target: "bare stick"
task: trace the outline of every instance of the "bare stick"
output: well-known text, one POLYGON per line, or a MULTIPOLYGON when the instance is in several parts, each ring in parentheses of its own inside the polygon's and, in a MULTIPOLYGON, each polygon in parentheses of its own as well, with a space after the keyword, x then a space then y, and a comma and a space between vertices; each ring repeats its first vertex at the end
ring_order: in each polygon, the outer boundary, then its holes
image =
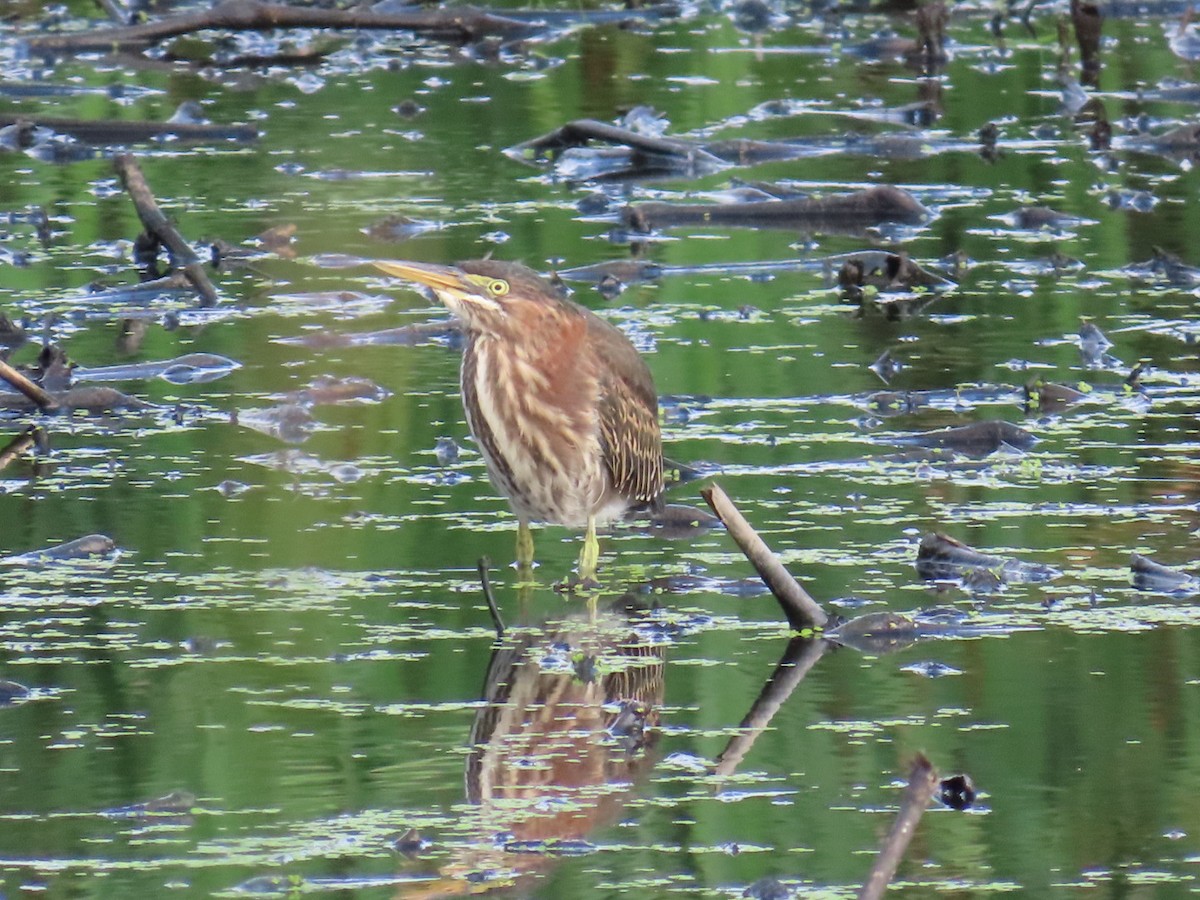
POLYGON ((55 411, 58 407, 57 401, 41 387, 33 382, 6 362, 0 359, 0 378, 2 378, 44 411, 55 411))
POLYGON ((715 775, 727 776, 732 774, 760 735, 768 726, 774 715, 821 657, 829 645, 824 639, 795 637, 789 643, 781 659, 739 727, 739 733, 732 738, 719 756, 713 770, 715 775))
POLYGON ((413 31, 439 38, 466 42, 492 36, 514 39, 529 36, 539 30, 536 26, 475 8, 430 9, 390 14, 384 14, 347 10, 295 7, 252 0, 227 0, 210 9, 171 17, 154 22, 121 28, 96 29, 85 32, 34 37, 27 40, 31 52, 112 51, 142 47, 176 36, 212 29, 231 31, 261 31, 279 28, 318 28, 413 31))
POLYGON ((200 295, 204 306, 215 305, 219 299, 216 291, 204 270, 198 256, 160 209, 135 158, 129 154, 121 154, 115 158, 114 163, 121 180, 130 196, 146 231, 167 246, 174 260, 200 295))
POLYGON ((909 783, 896 820, 876 859, 866 882, 858 895, 858 900, 879 900, 884 894, 900 863, 922 815, 928 806, 938 785, 937 773, 924 754, 918 754, 909 777, 909 783))
POLYGON ((498 639, 503 637, 505 626, 498 608, 490 580, 489 573, 491 562, 489 558, 485 556, 479 559, 477 564, 483 591, 498 639))
POLYGON ((744 518, 730 499, 718 485, 714 484, 701 490, 701 494, 772 592, 780 603, 792 628, 798 631, 825 627, 829 617, 820 606, 792 576, 744 518))

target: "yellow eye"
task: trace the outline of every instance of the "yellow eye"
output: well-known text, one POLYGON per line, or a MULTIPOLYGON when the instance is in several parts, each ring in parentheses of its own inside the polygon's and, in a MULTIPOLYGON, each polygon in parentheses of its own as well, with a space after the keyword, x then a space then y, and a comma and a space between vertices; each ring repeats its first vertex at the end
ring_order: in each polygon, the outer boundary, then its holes
POLYGON ((509 292, 509 284, 505 281, 501 279, 494 279, 487 284, 487 289, 490 294, 495 297, 501 297, 505 295, 509 292))

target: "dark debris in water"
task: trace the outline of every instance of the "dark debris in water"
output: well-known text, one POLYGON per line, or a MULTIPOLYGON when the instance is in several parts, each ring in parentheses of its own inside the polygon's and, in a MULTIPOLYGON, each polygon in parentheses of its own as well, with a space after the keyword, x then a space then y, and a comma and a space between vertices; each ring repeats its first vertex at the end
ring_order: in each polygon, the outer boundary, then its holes
POLYGON ((118 552, 117 545, 113 539, 103 534, 92 534, 45 549, 8 557, 3 562, 16 565, 40 566, 76 560, 97 559, 114 559, 118 552))
POLYGON ((986 586, 993 590, 1007 583, 1039 583, 1049 581, 1061 576, 1062 572, 1050 566, 982 553, 943 533, 929 532, 922 538, 918 550, 916 563, 917 573, 922 579, 935 581, 956 580, 969 589, 971 584, 986 579, 986 586))
POLYGON ((974 804, 977 792, 970 776, 965 774, 959 774, 941 779, 938 786, 938 799, 946 806, 955 810, 961 811, 971 808, 974 804))
POLYGON ((1138 590, 1156 593, 1187 595, 1200 593, 1200 578, 1165 566, 1144 555, 1134 553, 1131 557, 1131 567, 1133 586, 1138 590))
POLYGON ((1023 451, 1031 449, 1037 443, 1037 438, 1021 427, 1002 420, 993 420, 934 431, 908 435, 889 435, 879 438, 888 442, 897 444, 949 450, 972 457, 983 457, 1004 449, 1023 451))

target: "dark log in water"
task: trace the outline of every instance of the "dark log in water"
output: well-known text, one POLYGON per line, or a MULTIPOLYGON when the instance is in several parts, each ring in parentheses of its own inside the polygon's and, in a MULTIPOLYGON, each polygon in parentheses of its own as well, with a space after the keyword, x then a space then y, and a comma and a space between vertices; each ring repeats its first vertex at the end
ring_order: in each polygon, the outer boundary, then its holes
POLYGON ((698 142, 654 136, 596 120, 583 119, 569 122, 549 133, 510 148, 505 153, 514 159, 533 160, 556 155, 567 149, 585 146, 594 141, 622 147, 656 160, 670 160, 681 165, 693 166, 698 163, 719 166, 721 161, 698 142))
POLYGON ((31 129, 39 127, 46 128, 58 134, 68 135, 88 144, 119 144, 138 143, 169 137, 187 141, 224 140, 247 142, 255 140, 260 135, 256 127, 248 125, 222 125, 187 122, 166 122, 77 119, 49 116, 7 114, 0 114, 0 128, 14 125, 31 129))
POLYGON ((725 204, 697 204, 645 203, 627 207, 621 214, 626 226, 643 234, 664 227, 701 224, 710 225, 818 230, 832 225, 865 227, 885 223, 918 224, 929 219, 930 212, 908 192, 892 186, 879 186, 856 192, 817 198, 801 198, 725 204))
POLYGON ((227 0, 210 9, 171 17, 155 22, 127 27, 91 30, 87 32, 36 37, 28 40, 29 51, 36 53, 103 51, 140 48, 169 38, 204 30, 243 31, 265 31, 280 28, 321 28, 367 30, 409 31, 444 40, 471 42, 487 37, 514 39, 533 36, 539 30, 530 24, 469 7, 450 9, 421 9, 403 13, 385 14, 346 10, 295 7, 249 0, 227 0))
POLYGON ((34 551, 8 558, 6 562, 25 565, 36 565, 101 556, 107 556, 116 552, 116 545, 112 538, 102 534, 93 534, 46 549, 34 551))
POLYGON ((1200 590, 1200 580, 1189 574, 1166 567, 1143 555, 1133 553, 1131 557, 1131 573, 1134 587, 1139 590, 1164 593, 1194 593, 1200 590))
POLYGON ((135 158, 129 154, 120 154, 114 161, 115 168, 134 204, 140 219, 148 235, 166 245, 174 259, 202 299, 202 304, 208 306, 215 305, 219 299, 216 291, 204 270, 197 254, 160 209, 135 158))
POLYGON ((891 443, 930 448, 946 449, 976 457, 986 456, 1006 446, 1021 451, 1030 449, 1038 440, 1034 435, 1014 424, 1000 420, 993 420, 956 427, 908 435, 889 436, 886 440, 891 443))
POLYGON ((923 537, 918 550, 916 565, 918 576, 926 580, 943 580, 969 576, 981 571, 994 573, 1002 582, 1045 582, 1059 577, 1062 573, 1054 567, 986 554, 976 550, 956 539, 939 532, 930 532, 923 537))

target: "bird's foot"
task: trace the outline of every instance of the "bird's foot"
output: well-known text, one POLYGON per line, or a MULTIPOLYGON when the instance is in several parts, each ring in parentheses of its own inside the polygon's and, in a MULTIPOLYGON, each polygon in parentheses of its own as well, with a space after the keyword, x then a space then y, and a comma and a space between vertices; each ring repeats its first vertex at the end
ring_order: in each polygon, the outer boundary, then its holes
POLYGON ((572 573, 553 587, 558 593, 573 594, 589 594, 599 591, 602 587, 601 582, 592 575, 581 576, 576 573, 572 573))

